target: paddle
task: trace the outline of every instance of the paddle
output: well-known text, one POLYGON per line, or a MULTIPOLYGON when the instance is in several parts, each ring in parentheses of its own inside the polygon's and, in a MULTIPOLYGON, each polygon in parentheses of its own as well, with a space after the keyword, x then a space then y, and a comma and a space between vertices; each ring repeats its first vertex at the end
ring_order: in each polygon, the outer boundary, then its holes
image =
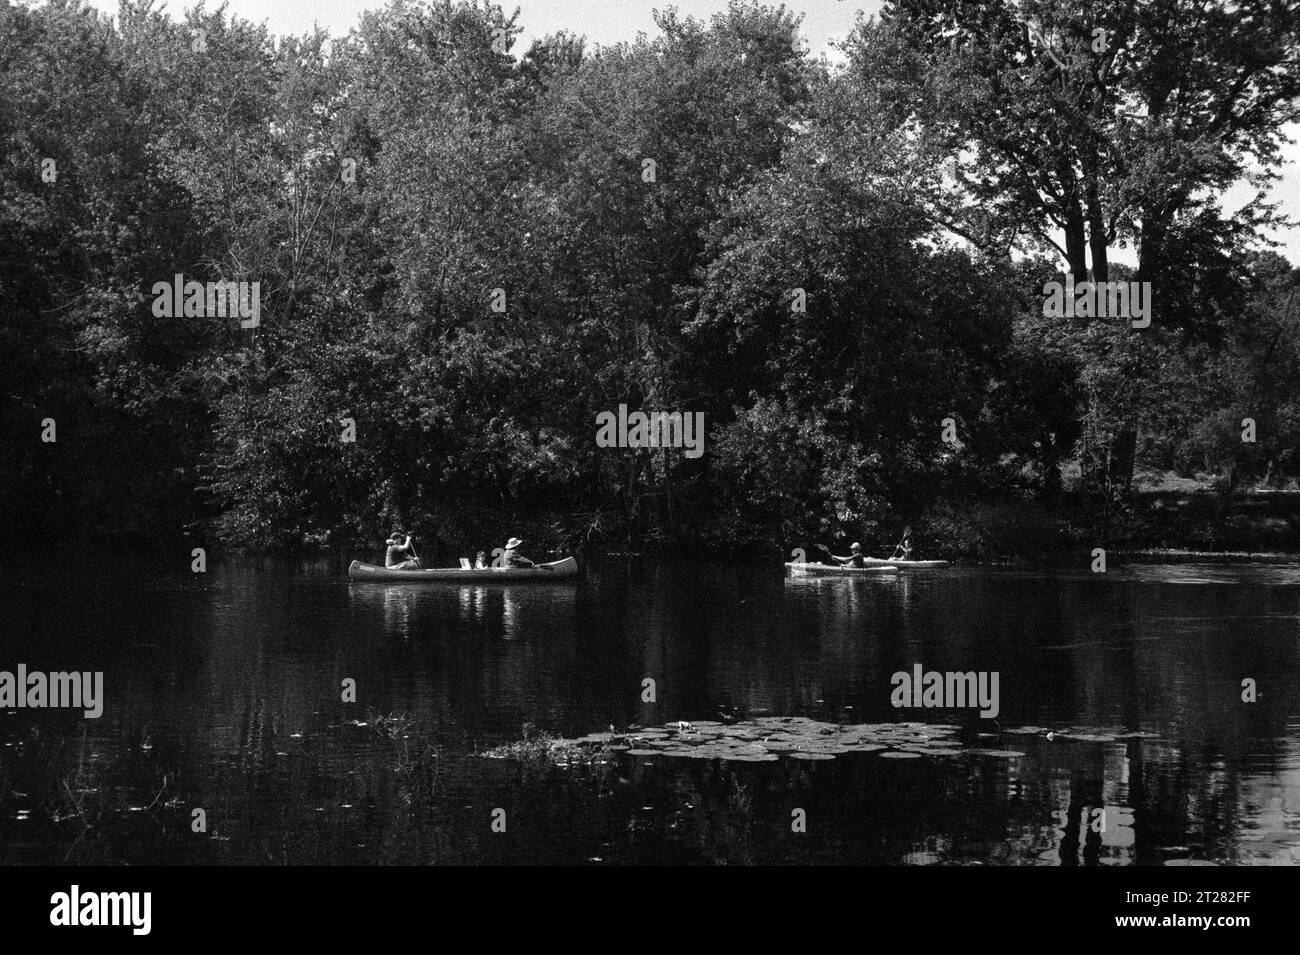
POLYGON ((910 525, 905 525, 903 532, 903 538, 893 550, 890 559, 894 559, 902 547, 904 541, 905 541, 910 537, 911 533, 910 525))
POLYGON ((412 537, 408 533, 406 536, 406 544, 417 563, 418 564, 422 564, 415 550, 412 537))

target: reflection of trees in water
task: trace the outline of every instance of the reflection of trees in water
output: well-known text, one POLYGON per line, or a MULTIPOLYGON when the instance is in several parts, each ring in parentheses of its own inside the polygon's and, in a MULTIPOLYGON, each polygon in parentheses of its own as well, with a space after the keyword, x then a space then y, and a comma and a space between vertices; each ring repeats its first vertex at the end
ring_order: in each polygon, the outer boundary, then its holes
MULTIPOLYGON (((332 584, 305 597, 298 580, 270 575, 258 566, 220 569, 151 616, 111 615, 131 637, 115 656, 105 717, 88 723, 90 743, 53 721, 39 742, 45 763, 19 756, 12 729, 0 780, 0 857, 68 861, 411 862, 438 861, 634 861, 1155 864, 1180 856, 1248 861, 1294 859, 1300 777, 1292 711, 1300 686, 1293 593, 1104 583, 991 587, 987 579, 910 576, 891 582, 822 581, 803 590, 771 574, 756 584, 742 571, 687 568, 631 574, 625 588, 594 594, 591 588, 332 584), (530 719, 559 732, 572 717, 589 730, 619 720, 713 719, 722 702, 753 712, 810 712, 825 695, 824 714, 851 698, 862 721, 899 658, 918 659, 930 668, 1001 668, 1005 728, 1019 722, 1158 731, 1162 739, 1087 744, 1005 736, 994 745, 1027 752, 1019 762, 974 757, 908 760, 849 754, 828 762, 715 763, 699 760, 616 761, 595 785, 591 770, 539 771, 463 755, 530 719), (363 703, 428 719, 456 755, 433 779, 434 764, 347 723, 357 715, 337 700, 342 676, 358 677, 363 703), (51 814, 51 836, 15 819, 14 789, 32 796, 21 808, 51 814), (194 839, 187 810, 196 805, 229 841, 194 839), (487 813, 498 804, 511 811, 510 840, 490 836, 487 813), (636 708, 642 675, 659 677, 660 706, 636 708), (1240 677, 1260 679, 1260 702, 1241 703, 1240 677), (95 828, 87 832, 62 787, 65 780, 95 828), (150 812, 126 810, 149 805, 170 771, 175 781, 150 812), (795 807, 808 811, 808 833, 790 832, 795 807), (1105 808, 1105 832, 1092 829, 1096 808, 1105 808)), ((88 624, 51 609, 63 627, 88 624)))
POLYGON ((1242 827, 1240 777, 1227 769, 1221 753, 1197 743, 1179 746, 1159 741, 1144 747, 1142 762, 1135 761, 1131 798, 1136 818, 1136 830, 1139 838, 1135 860, 1139 864, 1158 864, 1171 858, 1184 857, 1198 858, 1231 856, 1242 827))
POLYGON ((1241 793, 1238 803, 1243 825, 1259 830, 1260 839, 1237 843, 1238 859, 1246 863, 1268 859, 1300 864, 1300 844, 1295 836, 1300 829, 1300 745, 1295 741, 1286 741, 1274 774, 1245 776, 1237 782, 1241 793), (1272 833, 1266 838, 1263 833, 1272 833))
MULTIPOLYGON (((1041 743, 1020 759, 885 761, 876 756, 840 756, 832 761, 802 763, 793 760, 756 764, 721 761, 656 759, 594 768, 595 812, 622 817, 627 834, 624 849, 635 856, 655 834, 673 843, 676 861, 703 860, 732 863, 813 860, 829 852, 836 860, 879 864, 983 862, 993 864, 1083 865, 1148 863, 1172 857, 1167 852, 1143 859, 1136 855, 1137 819, 1144 811, 1212 827, 1222 819, 1224 839, 1235 827, 1235 782, 1212 774, 1201 787, 1194 776, 1166 775, 1165 753, 1152 748, 1150 740, 1118 743, 1041 743), (1141 779, 1143 769, 1163 779, 1160 804, 1135 807, 1130 800, 1139 798, 1129 779, 1141 779), (797 807, 807 811, 808 832, 792 834, 790 812, 797 807)), ((1163 846, 1184 844, 1180 831, 1153 837, 1163 846)))
POLYGON ((1065 776, 1066 801, 1059 852, 1060 863, 1065 866, 1083 865, 1098 865, 1101 853, 1101 828, 1106 825, 1104 790, 1105 762, 1104 750, 1096 746, 1088 746, 1065 776))

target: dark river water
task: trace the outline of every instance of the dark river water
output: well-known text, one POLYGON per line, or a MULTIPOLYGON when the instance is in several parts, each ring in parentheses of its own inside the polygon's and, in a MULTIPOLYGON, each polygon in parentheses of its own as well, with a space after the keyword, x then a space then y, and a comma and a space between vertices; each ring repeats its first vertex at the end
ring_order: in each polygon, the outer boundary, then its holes
POLYGON ((351 584, 340 563, 235 562, 170 577, 125 561, 78 572, 4 573, 0 671, 104 671, 104 715, 84 720, 79 710, 0 710, 0 864, 826 863, 1051 865, 1292 864, 1300 861, 1300 565, 1132 565, 1101 574, 967 567, 867 580, 785 578, 778 567, 607 560, 588 568, 577 582, 508 586, 351 584), (961 753, 889 759, 876 752, 750 761, 608 751, 600 759, 558 760, 537 740, 682 721, 726 725, 788 715, 847 725, 904 722, 948 724, 961 753), (969 708, 894 708, 891 674, 927 670, 998 673, 997 722, 969 708), (510 758, 485 754, 529 738, 510 758), (356 702, 343 702, 344 680, 355 680, 356 702))

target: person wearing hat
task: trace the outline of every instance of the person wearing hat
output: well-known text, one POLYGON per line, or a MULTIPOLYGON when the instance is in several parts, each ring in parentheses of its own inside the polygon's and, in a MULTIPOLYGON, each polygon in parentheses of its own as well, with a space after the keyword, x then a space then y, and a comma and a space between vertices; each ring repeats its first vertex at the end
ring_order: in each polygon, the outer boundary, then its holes
POLYGON ((523 541, 512 536, 507 542, 502 559, 502 566, 509 567, 536 567, 535 563, 517 552, 523 541))
POLYGON ((858 542, 854 542, 850 547, 851 555, 842 557, 831 554, 829 555, 833 560, 842 565, 849 565, 859 568, 865 566, 861 551, 861 547, 858 542))
POLYGON ((420 560, 415 554, 410 536, 404 534, 399 530, 394 530, 386 542, 387 546, 385 565, 388 569, 403 570, 419 569, 421 565, 420 560))

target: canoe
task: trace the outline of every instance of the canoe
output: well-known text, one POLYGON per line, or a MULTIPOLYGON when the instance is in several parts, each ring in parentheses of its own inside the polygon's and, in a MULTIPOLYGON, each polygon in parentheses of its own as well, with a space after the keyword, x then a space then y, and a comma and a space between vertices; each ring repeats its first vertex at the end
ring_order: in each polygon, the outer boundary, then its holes
POLYGON ((871 565, 859 568, 848 566, 831 565, 815 563, 806 563, 786 562, 785 567, 792 572, 816 576, 847 576, 851 577, 896 574, 900 568, 889 564, 871 565))
POLYGON ((901 568, 931 568, 948 566, 950 562, 943 560, 920 560, 867 558, 863 560, 870 565, 889 565, 901 568))
POLYGON ((440 568, 397 570, 364 563, 354 560, 349 567, 349 577, 360 580, 383 582, 501 582, 561 580, 574 577, 577 573, 578 567, 576 559, 569 557, 562 560, 540 565, 536 568, 496 567, 482 568, 440 568))

